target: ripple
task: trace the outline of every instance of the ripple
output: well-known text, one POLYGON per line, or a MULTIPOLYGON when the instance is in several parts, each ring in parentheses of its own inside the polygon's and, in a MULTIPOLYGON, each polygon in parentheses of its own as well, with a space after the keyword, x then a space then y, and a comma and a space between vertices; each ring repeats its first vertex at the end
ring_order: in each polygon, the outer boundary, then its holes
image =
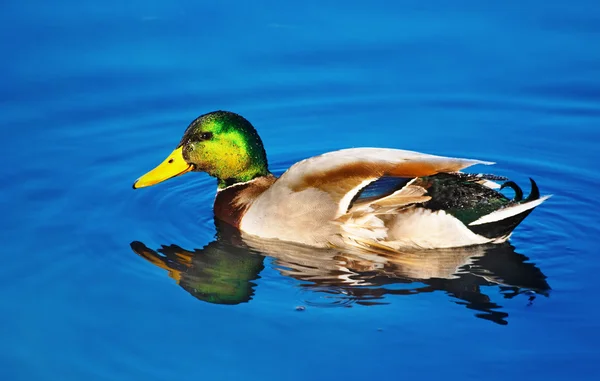
POLYGON ((325 287, 300 288, 300 292, 298 296, 302 303, 312 307, 326 308, 337 307, 341 307, 348 308, 357 302, 358 298, 355 297, 344 288, 332 286, 325 287))

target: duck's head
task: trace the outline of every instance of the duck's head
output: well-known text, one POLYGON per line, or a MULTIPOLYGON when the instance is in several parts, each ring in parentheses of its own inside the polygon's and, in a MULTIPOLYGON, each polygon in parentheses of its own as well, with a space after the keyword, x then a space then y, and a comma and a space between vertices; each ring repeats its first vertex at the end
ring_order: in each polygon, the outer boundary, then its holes
POLYGON ((201 116, 194 120, 187 128, 180 142, 174 151, 158 166, 142 176, 133 185, 134 189, 150 186, 192 171, 205 172, 218 179, 218 186, 222 188, 240 182, 248 181, 256 177, 269 175, 266 154, 261 140, 253 126, 243 117, 234 113, 225 111, 215 111, 201 116))

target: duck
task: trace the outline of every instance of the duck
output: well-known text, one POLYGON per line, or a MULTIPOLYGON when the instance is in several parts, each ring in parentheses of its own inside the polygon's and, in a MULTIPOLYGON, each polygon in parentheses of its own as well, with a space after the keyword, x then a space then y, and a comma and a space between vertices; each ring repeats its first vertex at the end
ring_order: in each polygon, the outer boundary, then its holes
POLYGON ((441 156, 393 148, 357 147, 340 149, 304 159, 294 164, 278 177, 269 170, 266 151, 257 130, 246 118, 233 112, 219 110, 200 115, 189 124, 176 148, 157 166, 137 179, 133 185, 134 189, 145 188, 191 172, 204 172, 218 180, 213 207, 215 221, 237 229, 243 234, 262 239, 272 239, 319 248, 333 248, 354 247, 396 251, 412 248, 434 249, 505 243, 515 229, 534 209, 551 196, 542 197, 535 181, 531 178, 531 191, 526 198, 518 185, 504 177, 481 173, 469 173, 462 170, 475 165, 493 165, 489 161, 441 156), (511 188, 515 195, 510 198, 501 193, 504 188, 511 188))

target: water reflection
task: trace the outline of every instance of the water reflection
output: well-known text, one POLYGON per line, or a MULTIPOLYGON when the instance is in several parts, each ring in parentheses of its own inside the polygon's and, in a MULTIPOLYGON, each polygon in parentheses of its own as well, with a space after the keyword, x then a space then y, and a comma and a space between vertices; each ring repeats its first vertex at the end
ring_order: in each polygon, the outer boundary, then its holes
POLYGON ((255 281, 264 267, 263 261, 266 256, 274 258, 275 268, 282 274, 301 281, 300 287, 306 292, 305 304, 324 306, 378 305, 389 303, 388 295, 406 295, 442 291, 451 296, 453 301, 477 312, 475 316, 501 324, 507 324, 508 314, 484 292, 486 286, 498 286, 505 299, 524 294, 531 304, 537 295, 547 296, 550 288, 543 273, 523 255, 515 252, 514 246, 507 244, 443 250, 411 251, 400 253, 354 250, 325 250, 268 240, 260 240, 243 235, 233 229, 219 228, 216 240, 202 248, 189 251, 175 245, 163 245, 159 250, 152 250, 137 240, 131 243, 133 251, 148 261, 165 270, 180 286, 199 300, 219 304, 237 304, 251 301, 257 285, 255 281), (313 301, 315 295, 319 295, 318 301, 313 301))

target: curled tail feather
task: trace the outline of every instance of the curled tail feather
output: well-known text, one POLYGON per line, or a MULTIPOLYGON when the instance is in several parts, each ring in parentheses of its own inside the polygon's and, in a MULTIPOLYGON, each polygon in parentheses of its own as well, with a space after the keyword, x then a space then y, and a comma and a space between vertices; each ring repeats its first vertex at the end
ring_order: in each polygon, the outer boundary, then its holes
POLYGON ((512 202, 505 207, 483 216, 475 221, 471 222, 468 226, 475 233, 489 238, 507 236, 537 207, 551 196, 540 197, 539 189, 534 180, 530 178, 531 184, 531 190, 529 196, 524 200, 522 200, 522 192, 518 186, 512 182, 505 183, 502 187, 509 187, 515 190, 515 197, 512 202))

